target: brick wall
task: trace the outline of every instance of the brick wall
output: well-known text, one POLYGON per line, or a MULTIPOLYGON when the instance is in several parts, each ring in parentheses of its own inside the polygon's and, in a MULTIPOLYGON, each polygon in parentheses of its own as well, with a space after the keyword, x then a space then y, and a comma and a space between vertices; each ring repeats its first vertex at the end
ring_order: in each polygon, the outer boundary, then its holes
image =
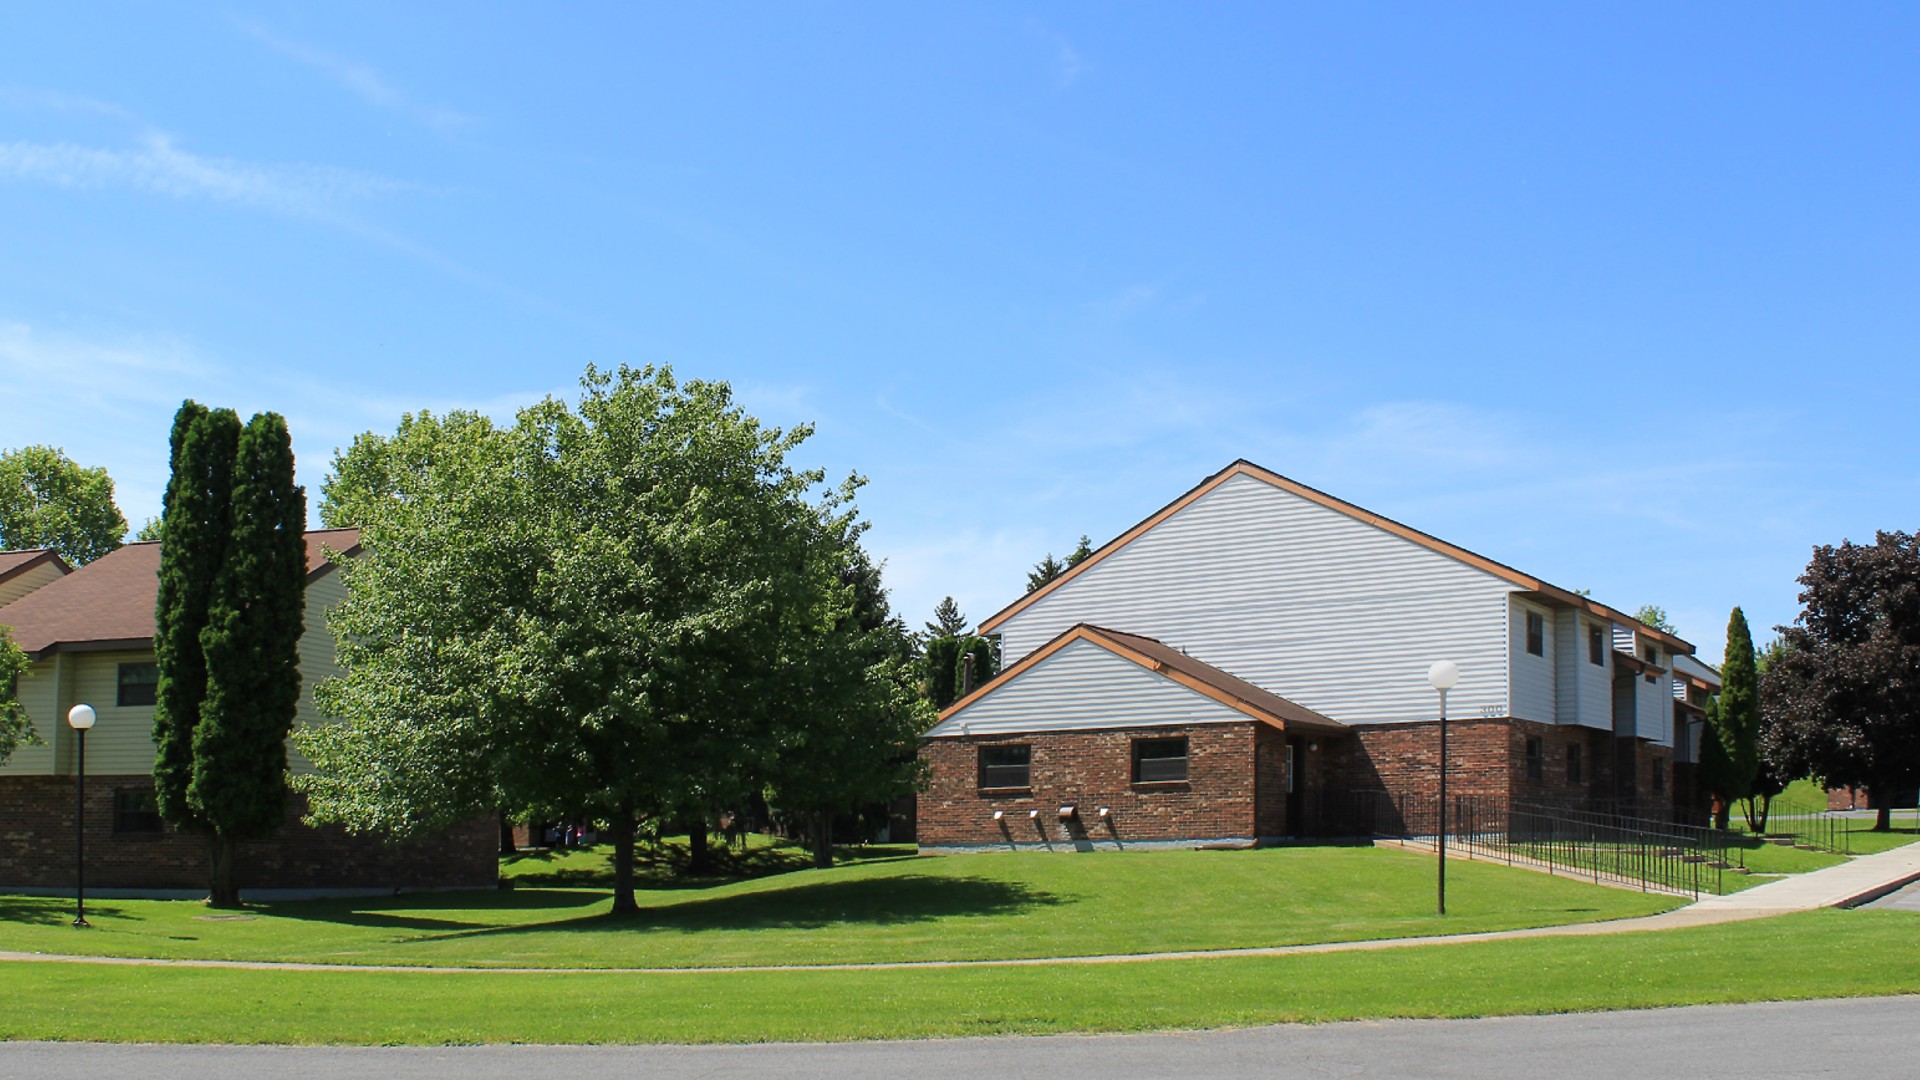
POLYGON ((1257 724, 1251 723, 941 738, 927 741, 920 752, 929 765, 929 786, 918 798, 918 843, 927 848, 982 846, 1065 848, 1187 841, 1255 839, 1260 795, 1255 775, 1257 724), (1188 782, 1176 784, 1137 785, 1132 782, 1131 743, 1138 738, 1188 737, 1188 782), (978 786, 978 747, 1021 743, 1031 747, 1030 788, 1022 791, 982 791, 978 786), (1078 807, 1078 821, 1062 824, 1057 811, 1066 804, 1078 807), (1096 814, 1103 805, 1112 811, 1104 823, 1096 814), (999 822, 992 818, 996 809, 1005 814, 999 822))
MULTIPOLYGON (((481 818, 434 838, 393 846, 373 836, 352 836, 336 826, 310 827, 297 823, 305 808, 304 796, 291 795, 286 821, 269 840, 243 845, 237 866, 242 889, 425 888, 492 885, 497 879, 498 827, 493 818, 481 818)), ((208 850, 205 838, 166 827, 159 833, 115 834, 115 791, 153 789, 149 776, 89 776, 87 780, 86 832, 87 882, 90 889, 205 889, 208 884, 208 850)), ((0 887, 70 887, 75 881, 75 780, 68 776, 0 777, 0 887)))

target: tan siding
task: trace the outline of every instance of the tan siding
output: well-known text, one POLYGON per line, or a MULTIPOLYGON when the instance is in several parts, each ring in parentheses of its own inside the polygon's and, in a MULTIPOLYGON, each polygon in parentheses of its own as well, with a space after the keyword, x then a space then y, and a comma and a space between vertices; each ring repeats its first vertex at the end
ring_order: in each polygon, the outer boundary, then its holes
POLYGON ((42 776, 54 774, 54 742, 63 723, 58 705, 58 674, 55 662, 50 658, 30 664, 28 676, 21 680, 19 687, 20 700, 44 745, 19 747, 5 766, 0 766, 0 776, 38 775, 42 776))
POLYGON ((1442 554, 1246 475, 1225 482, 1001 624, 1003 653, 1010 664, 1079 621, 1157 638, 1223 670, 1344 723, 1431 719, 1437 702, 1425 678, 1428 665, 1441 658, 1455 660, 1464 675, 1448 703, 1454 715, 1506 715, 1509 708, 1506 617, 1513 584, 1442 554))
MULTIPOLYGON (((97 653, 59 653, 33 664, 31 676, 21 683, 22 701, 47 746, 21 748, 0 775, 70 774, 74 768, 74 733, 65 725, 65 714, 72 705, 83 702, 94 706, 99 717, 87 741, 89 775, 150 775, 154 756, 151 706, 116 707, 118 666, 122 662, 154 662, 152 651, 97 653)), ((329 573, 308 587, 304 632, 299 645, 302 688, 297 724, 325 722, 312 701, 313 687, 321 679, 336 672, 332 635, 324 625, 324 611, 345 597, 338 573, 329 573)), ((293 771, 307 771, 312 766, 288 744, 288 764, 293 771)))
MULTIPOLYGON (((319 682, 338 673, 333 637, 325 622, 326 612, 346 598, 342 576, 336 571, 325 574, 309 586, 306 594, 305 627, 299 646, 302 685, 297 724, 304 725, 328 722, 314 702, 314 691, 319 682)), ((288 764, 291 771, 298 773, 311 772, 312 764, 288 742, 288 764)))
MULTIPOLYGON (((43 586, 60 579, 63 575, 57 566, 49 563, 38 566, 7 581, 0 584, 0 607, 4 607, 43 586)), ((0 624, 4 624, 5 619, 0 616, 0 624)))

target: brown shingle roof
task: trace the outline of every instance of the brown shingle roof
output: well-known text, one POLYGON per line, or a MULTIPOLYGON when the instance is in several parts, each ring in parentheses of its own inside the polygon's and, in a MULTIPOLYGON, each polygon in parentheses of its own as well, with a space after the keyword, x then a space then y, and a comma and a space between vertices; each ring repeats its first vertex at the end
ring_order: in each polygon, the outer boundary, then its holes
MULTIPOLYGON (((150 643, 154 633, 160 546, 155 542, 131 543, 0 609, 0 624, 12 627, 15 644, 32 656, 59 649, 142 648, 150 643)), ((309 583, 331 570, 323 550, 350 554, 359 548, 358 529, 313 530, 306 534, 309 583)))
POLYGON ((43 564, 50 563, 58 566, 63 574, 71 572, 71 568, 59 554, 46 548, 0 551, 0 583, 43 564))

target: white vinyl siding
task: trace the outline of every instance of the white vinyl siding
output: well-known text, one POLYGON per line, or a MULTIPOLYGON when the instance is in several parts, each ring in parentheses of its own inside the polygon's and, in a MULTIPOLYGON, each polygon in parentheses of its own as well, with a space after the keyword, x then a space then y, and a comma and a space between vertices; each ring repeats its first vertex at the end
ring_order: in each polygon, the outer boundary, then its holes
POLYGON ((1512 605, 1509 621, 1512 692, 1512 717, 1544 723, 1555 723, 1557 710, 1555 665, 1558 652, 1557 635, 1553 632, 1554 618, 1548 610, 1515 600, 1512 605), (1528 652, 1528 616, 1531 612, 1543 621, 1543 656, 1528 652))
MULTIPOLYGON (((1672 745, 1673 707, 1669 675, 1656 673, 1650 683, 1644 674, 1637 677, 1635 684, 1636 704, 1636 735, 1666 745, 1672 745)), ((1654 663, 1664 668, 1672 660, 1663 652, 1656 651, 1654 663)))
POLYGON ((1612 730, 1612 681, 1614 677, 1610 624, 1581 616, 1578 620, 1578 654, 1575 658, 1577 711, 1571 716, 1562 718, 1562 723, 1573 723, 1605 730, 1612 730), (1597 628, 1602 634, 1602 665, 1593 665, 1590 659, 1590 633, 1597 628))
POLYGON ((1251 718, 1181 684, 1083 639, 1070 643, 932 728, 928 736, 1062 731, 1232 722, 1245 723, 1251 718))
POLYGON ((999 625, 1004 656, 1012 663, 1080 621, 1156 638, 1216 667, 1346 724, 1426 720, 1436 713, 1436 696, 1425 680, 1428 667, 1438 659, 1453 660, 1463 674, 1448 703, 1453 716, 1509 715, 1507 628, 1511 583, 1463 562, 1244 474, 1229 479, 999 625))

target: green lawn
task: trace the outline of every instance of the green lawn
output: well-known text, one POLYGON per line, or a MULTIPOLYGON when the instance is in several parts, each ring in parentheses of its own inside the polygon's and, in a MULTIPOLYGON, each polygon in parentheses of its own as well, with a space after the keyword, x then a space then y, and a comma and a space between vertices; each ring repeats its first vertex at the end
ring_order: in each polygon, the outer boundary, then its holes
POLYGON ((8 1005, 0 1014, 0 1038, 178 1042, 407 1044, 824 1040, 1175 1029, 1391 1017, 1458 1017, 1920 992, 1920 914, 1832 910, 1686 930, 1458 944, 1382 951, 1095 965, 806 972, 686 973, 676 975, 320 972, 108 967, 40 962, 7 964, 8 1005))
MULTIPOLYGON (((70 929, 67 900, 0 896, 0 949, 171 958, 257 959, 379 964, 563 967, 691 967, 1051 956, 1264 946, 1539 926, 1641 915, 1671 908, 1680 901, 1476 862, 1449 865, 1449 916, 1433 915, 1433 858, 1395 849, 1326 847, 1230 852, 1105 852, 1092 856, 1000 853, 936 858, 883 858, 726 883, 653 879, 636 917, 615 919, 604 889, 558 887, 264 905, 237 919, 186 901, 100 901, 89 908, 93 931, 70 929)), ((561 855, 537 868, 527 859, 508 868, 517 880, 567 871, 590 877, 594 853, 561 855)), ((748 857, 784 858, 777 850, 748 857)))

